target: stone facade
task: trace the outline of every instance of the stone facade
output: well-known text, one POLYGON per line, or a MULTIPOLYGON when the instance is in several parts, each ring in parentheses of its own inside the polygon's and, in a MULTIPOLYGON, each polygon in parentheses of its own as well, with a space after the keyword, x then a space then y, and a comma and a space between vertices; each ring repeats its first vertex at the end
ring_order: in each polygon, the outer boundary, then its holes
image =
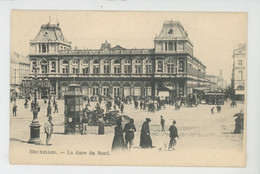
MULTIPOLYGON (((130 96, 144 97, 147 96, 160 96, 160 91, 168 91, 166 97, 170 100, 174 100, 177 96, 192 93, 192 88, 200 86, 204 86, 207 81, 205 78, 206 72, 206 67, 197 58, 193 56, 193 45, 180 22, 172 21, 168 21, 164 23, 162 31, 154 40, 154 48, 148 49, 126 49, 119 45, 112 47, 110 43, 106 42, 102 44, 100 49, 84 49, 86 50, 71 49, 71 42, 67 41, 63 35, 59 24, 50 24, 42 25, 39 34, 30 43, 31 51, 29 55, 30 60, 31 74, 34 74, 34 67, 38 66, 38 77, 44 79, 48 79, 51 85, 52 94, 62 98, 68 89, 68 85, 72 83, 78 83, 82 88, 83 95, 88 96, 106 95, 123 97, 130 96)), ((44 97, 47 93, 48 86, 43 86, 40 90, 40 96, 44 97)))

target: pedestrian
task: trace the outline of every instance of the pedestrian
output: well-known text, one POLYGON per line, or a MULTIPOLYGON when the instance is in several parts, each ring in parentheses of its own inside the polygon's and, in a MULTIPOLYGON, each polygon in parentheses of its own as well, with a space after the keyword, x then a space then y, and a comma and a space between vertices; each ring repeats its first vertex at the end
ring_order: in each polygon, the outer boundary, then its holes
POLYGON ((86 116, 83 116, 82 125, 82 135, 87 135, 87 128, 88 120, 86 116))
POLYGON ((214 107, 212 107, 211 110, 211 114, 214 114, 214 107))
POLYGON ((220 113, 221 111, 221 106, 219 105, 217 105, 217 113, 220 113))
POLYGON ((149 122, 152 120, 150 118, 146 118, 146 121, 143 123, 141 131, 140 142, 140 146, 143 148, 152 148, 152 140, 150 136, 149 122))
POLYGON ((56 102, 54 97, 53 102, 53 107, 55 107, 55 104, 56 102))
POLYGON ((144 102, 140 101, 140 111, 143 107, 143 103, 144 102))
POLYGON ((98 122, 99 124, 98 129, 98 133, 99 135, 103 135, 105 133, 104 130, 104 121, 101 117, 98 122))
POLYGON ((16 114, 17 110, 17 107, 16 103, 14 103, 13 108, 13 117, 16 117, 17 116, 17 112, 16 114))
POLYGON ((126 144, 126 148, 130 150, 131 149, 134 137, 134 133, 136 130, 134 123, 134 119, 131 118, 129 122, 125 125, 123 132, 125 132, 125 138, 126 144))
POLYGON ((56 102, 54 106, 54 112, 52 113, 56 113, 57 112, 58 114, 58 103, 56 102))
POLYGON ((118 119, 117 121, 117 125, 114 129, 115 134, 114 135, 112 146, 112 151, 122 150, 126 150, 124 149, 126 148, 123 136, 122 123, 121 124, 122 119, 118 119))
POLYGON ((122 103, 120 108, 121 112, 122 114, 124 110, 124 104, 122 103))
POLYGON ((169 129, 170 133, 170 140, 168 149, 169 151, 171 150, 175 150, 174 147, 177 143, 176 138, 178 137, 179 139, 178 132, 178 131, 175 125, 176 123, 175 119, 173 122, 173 126, 172 124, 169 129))
POLYGON ((240 134, 242 129, 241 127, 242 123, 241 125, 241 120, 238 116, 235 120, 235 128, 234 133, 236 134, 240 134))
POLYGON ((48 122, 45 123, 44 127, 46 135, 46 145, 49 146, 50 145, 49 142, 51 138, 51 136, 53 132, 53 127, 52 118, 50 115, 48 118, 48 122))
POLYGON ((163 116, 161 116, 161 121, 160 122, 162 127, 162 131, 165 131, 164 127, 165 123, 165 119, 164 121, 163 116))

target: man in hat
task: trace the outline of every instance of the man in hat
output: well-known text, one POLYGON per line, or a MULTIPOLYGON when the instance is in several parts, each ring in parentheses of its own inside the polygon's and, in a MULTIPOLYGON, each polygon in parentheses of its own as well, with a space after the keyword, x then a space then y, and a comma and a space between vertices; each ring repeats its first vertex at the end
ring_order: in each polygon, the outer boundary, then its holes
POLYGON ((134 119, 131 118, 129 122, 125 125, 123 132, 125 132, 126 147, 130 150, 131 148, 134 137, 134 133, 136 130, 134 123, 134 119))
POLYGON ((150 135, 149 123, 151 120, 150 118, 146 118, 146 121, 143 123, 141 131, 140 146, 143 148, 152 148, 152 141, 150 135))
POLYGON ((50 115, 48 118, 48 122, 45 123, 44 127, 46 135, 46 145, 49 146, 49 142, 51 138, 51 134, 53 133, 53 129, 52 118, 50 115))
POLYGON ((175 150, 173 147, 175 146, 177 142, 176 140, 177 136, 179 139, 178 132, 178 131, 175 125, 176 123, 175 119, 173 122, 173 126, 172 124, 169 129, 170 133, 170 140, 168 150, 175 150))

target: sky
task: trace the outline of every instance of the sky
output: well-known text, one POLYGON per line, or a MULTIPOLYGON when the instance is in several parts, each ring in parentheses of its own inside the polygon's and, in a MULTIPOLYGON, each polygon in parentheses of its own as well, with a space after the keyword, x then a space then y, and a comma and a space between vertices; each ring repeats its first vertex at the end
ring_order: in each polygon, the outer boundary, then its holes
POLYGON ((80 49, 88 48, 89 49, 99 49, 102 43, 107 40, 113 46, 119 45, 125 48, 153 48, 155 35, 160 33, 164 22, 169 20, 178 21, 182 24, 194 46, 193 50, 194 54, 207 68, 207 74, 214 75, 219 75, 219 70, 223 69, 223 78, 230 84, 233 60, 233 50, 237 48, 240 43, 247 43, 247 13, 203 13, 195 12, 191 13, 185 12, 139 12, 85 11, 35 11, 13 10, 11 17, 11 51, 14 51, 25 56, 29 55, 29 43, 38 33, 42 24, 46 24, 50 21, 55 24, 58 21, 64 35, 67 40, 72 42, 72 48, 76 46, 80 49))

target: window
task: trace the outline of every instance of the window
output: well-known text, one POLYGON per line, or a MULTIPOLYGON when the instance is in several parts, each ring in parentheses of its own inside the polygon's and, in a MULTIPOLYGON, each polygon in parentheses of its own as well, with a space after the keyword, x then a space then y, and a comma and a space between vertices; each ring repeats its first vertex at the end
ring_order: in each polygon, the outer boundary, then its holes
POLYGON ((104 74, 109 74, 109 62, 110 61, 106 60, 104 62, 104 74))
POLYGON ((152 72, 152 61, 150 60, 146 60, 146 74, 151 74, 152 72))
POLYGON ((175 40, 174 45, 174 51, 177 51, 177 42, 175 40))
POLYGON ((44 61, 41 61, 41 71, 44 75, 45 74, 48 72, 48 64, 46 60, 42 60, 44 61))
POLYGON ((167 50, 168 45, 166 41, 165 46, 165 51, 167 51, 167 50))
POLYGON ((103 87, 103 95, 106 95, 104 96, 109 95, 109 87, 103 87))
POLYGON ((51 72, 56 72, 56 63, 57 62, 53 61, 51 63, 51 72))
POLYGON ((45 53, 46 53, 46 44, 42 44, 42 52, 45 53))
POLYGON ((129 60, 125 60, 124 65, 124 73, 127 73, 125 74, 131 73, 131 61, 129 60))
POLYGON ((173 30, 171 28, 168 32, 168 34, 172 34, 173 32, 173 30))
POLYGON ((114 96, 119 96, 120 95, 119 88, 120 87, 114 87, 114 96))
POLYGON ((120 61, 118 59, 114 61, 114 73, 116 74, 120 73, 120 61))
POLYGON ((88 74, 88 67, 84 67, 83 69, 82 67, 82 73, 84 74, 88 74))
POLYGON ((174 73, 174 60, 173 59, 169 59, 167 63, 167 73, 174 73))
POLYGON ((238 71, 238 80, 243 80, 243 71, 238 71))
POLYGON ((39 44, 39 53, 41 53, 41 44, 39 44))
POLYGON ((184 70, 184 65, 183 60, 179 60, 179 72, 183 72, 184 70))
POLYGON ((99 72, 99 61, 98 60, 94 60, 93 63, 93 74, 98 74, 99 72))
POLYGON ((35 61, 33 61, 32 64, 32 73, 37 66, 37 62, 35 61))
POLYGON ((241 66, 243 65, 243 61, 242 60, 238 60, 238 65, 241 66))
POLYGON ((88 74, 89 73, 89 69, 88 64, 89 63, 88 60, 83 60, 82 63, 82 73, 84 74, 88 74))
POLYGON ((173 42, 169 42, 169 51, 173 51, 173 42))
POLYGON ((77 74, 78 72, 78 68, 72 68, 73 74, 77 74))
POLYGON ((99 93, 99 88, 97 87, 93 87, 93 95, 98 95, 99 93))
POLYGON ((163 65, 162 60, 158 60, 157 65, 157 72, 162 72, 163 70, 163 65))
POLYGON ((141 68, 142 68, 141 64, 141 60, 136 60, 135 63, 135 73, 137 74, 141 74, 141 68))
POLYGON ((68 65, 69 65, 68 61, 66 60, 65 59, 62 63, 62 73, 65 74, 69 73, 68 65))

